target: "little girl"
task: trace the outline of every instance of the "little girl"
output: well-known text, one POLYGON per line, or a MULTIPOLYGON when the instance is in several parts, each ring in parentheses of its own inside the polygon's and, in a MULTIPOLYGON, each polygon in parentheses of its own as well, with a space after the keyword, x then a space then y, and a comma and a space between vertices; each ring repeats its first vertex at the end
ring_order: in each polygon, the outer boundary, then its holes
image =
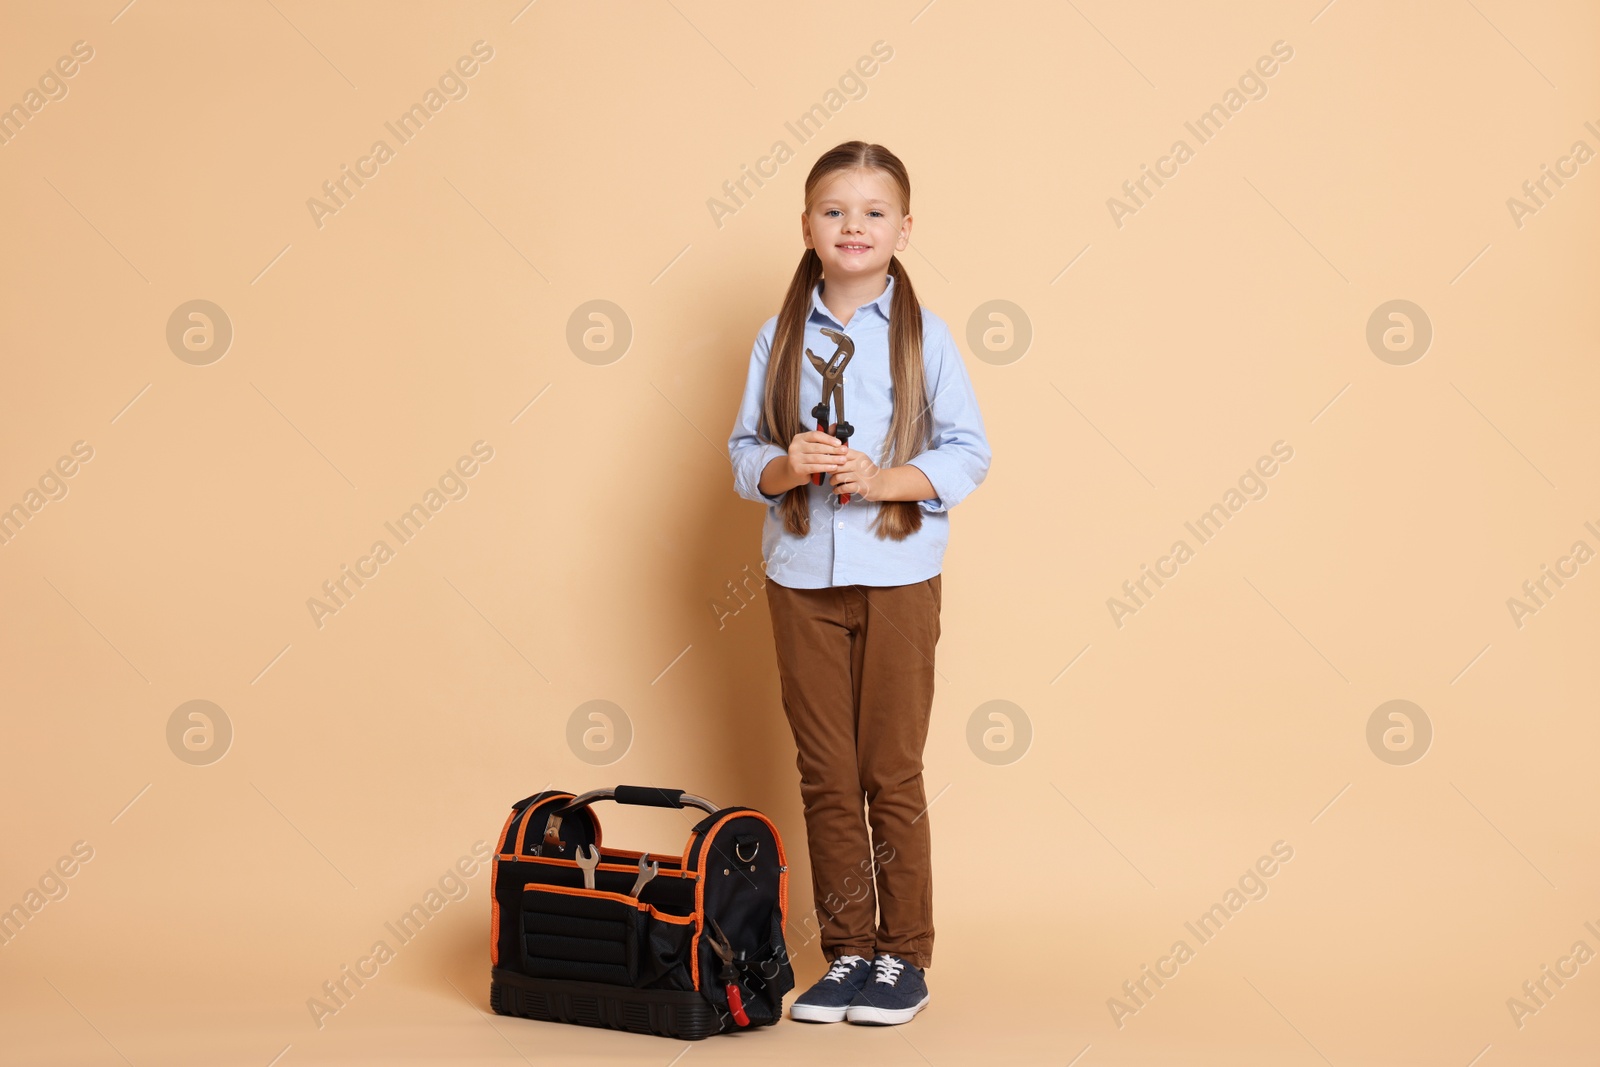
POLYGON ((801 230, 806 248, 778 315, 765 322, 754 343, 742 403, 728 444, 737 493, 767 505, 762 546, 783 703, 795 742, 822 950, 831 967, 791 1008, 795 1020, 906 1023, 929 1002, 925 976, 933 947, 931 841, 921 764, 934 692, 934 654, 940 630, 941 569, 949 531, 949 511, 985 478, 991 458, 981 416, 959 349, 943 319, 921 307, 896 252, 909 247, 909 179, 901 161, 883 146, 851 140, 822 155, 806 178, 801 230), (841 397, 822 394, 824 380, 809 356, 825 364, 850 351, 841 397), (818 429, 813 407, 827 399, 828 430, 818 429))

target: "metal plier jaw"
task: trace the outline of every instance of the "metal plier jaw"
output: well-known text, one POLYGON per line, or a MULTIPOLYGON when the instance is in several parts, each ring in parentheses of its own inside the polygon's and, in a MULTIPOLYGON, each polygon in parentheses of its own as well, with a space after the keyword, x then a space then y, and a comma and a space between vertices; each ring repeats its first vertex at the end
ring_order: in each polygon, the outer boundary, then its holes
POLYGON ((749 1026, 749 1018, 743 1007, 738 982, 743 953, 735 955, 730 942, 714 918, 710 922, 711 929, 705 936, 722 964, 719 979, 723 982, 730 1012, 739 1026, 749 1026))
MULTIPOLYGON (((811 410, 819 431, 828 432, 830 401, 838 417, 833 436, 847 446, 853 427, 844 419, 843 370, 854 355, 854 342, 845 334, 824 326, 820 332, 837 346, 835 352, 826 362, 807 348, 804 353, 822 378, 821 401, 811 410)), ((812 474, 812 484, 820 486, 823 476, 821 471, 812 474)), ((849 494, 841 494, 839 502, 846 505, 849 501, 849 494)))

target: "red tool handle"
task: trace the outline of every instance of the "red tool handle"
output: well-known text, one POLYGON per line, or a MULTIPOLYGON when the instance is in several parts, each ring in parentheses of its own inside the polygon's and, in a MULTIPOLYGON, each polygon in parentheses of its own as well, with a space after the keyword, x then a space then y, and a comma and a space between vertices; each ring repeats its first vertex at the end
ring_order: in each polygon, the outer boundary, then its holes
MULTIPOLYGON (((822 472, 813 472, 811 476, 811 484, 816 485, 820 485, 822 480, 822 472)), ((819 421, 816 429, 819 432, 827 432, 827 428, 825 424, 819 421)))
MULTIPOLYGON (((811 479, 812 485, 818 485, 822 484, 822 472, 813 472, 811 479)), ((846 493, 839 496, 839 501, 841 505, 849 504, 850 494, 846 493)), ((819 422, 816 429, 820 432, 827 432, 827 428, 823 423, 819 422)))
POLYGON ((741 995, 736 983, 727 983, 725 987, 730 1010, 736 1022, 741 1026, 749 1026, 749 1019, 743 1008, 741 995))

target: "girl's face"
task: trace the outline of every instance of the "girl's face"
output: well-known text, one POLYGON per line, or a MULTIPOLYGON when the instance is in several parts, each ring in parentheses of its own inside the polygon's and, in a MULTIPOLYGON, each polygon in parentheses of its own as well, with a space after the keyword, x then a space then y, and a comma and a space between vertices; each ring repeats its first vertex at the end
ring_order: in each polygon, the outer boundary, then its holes
POLYGON ((901 213, 900 197, 888 175, 876 170, 852 170, 837 172, 818 186, 814 203, 802 216, 802 230, 806 246, 815 249, 823 264, 825 277, 837 278, 849 276, 869 277, 886 273, 892 255, 907 248, 913 217, 901 213))

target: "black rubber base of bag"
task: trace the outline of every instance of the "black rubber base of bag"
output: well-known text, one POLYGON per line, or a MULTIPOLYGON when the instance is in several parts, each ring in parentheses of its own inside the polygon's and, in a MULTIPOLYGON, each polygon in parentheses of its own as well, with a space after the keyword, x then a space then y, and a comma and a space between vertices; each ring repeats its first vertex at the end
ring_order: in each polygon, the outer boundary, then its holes
POLYGON ((628 989, 601 983, 533 978, 502 968, 493 968, 490 995, 491 1007, 497 1014, 608 1028, 694 1041, 720 1033, 718 1013, 699 992, 689 991, 628 989))

